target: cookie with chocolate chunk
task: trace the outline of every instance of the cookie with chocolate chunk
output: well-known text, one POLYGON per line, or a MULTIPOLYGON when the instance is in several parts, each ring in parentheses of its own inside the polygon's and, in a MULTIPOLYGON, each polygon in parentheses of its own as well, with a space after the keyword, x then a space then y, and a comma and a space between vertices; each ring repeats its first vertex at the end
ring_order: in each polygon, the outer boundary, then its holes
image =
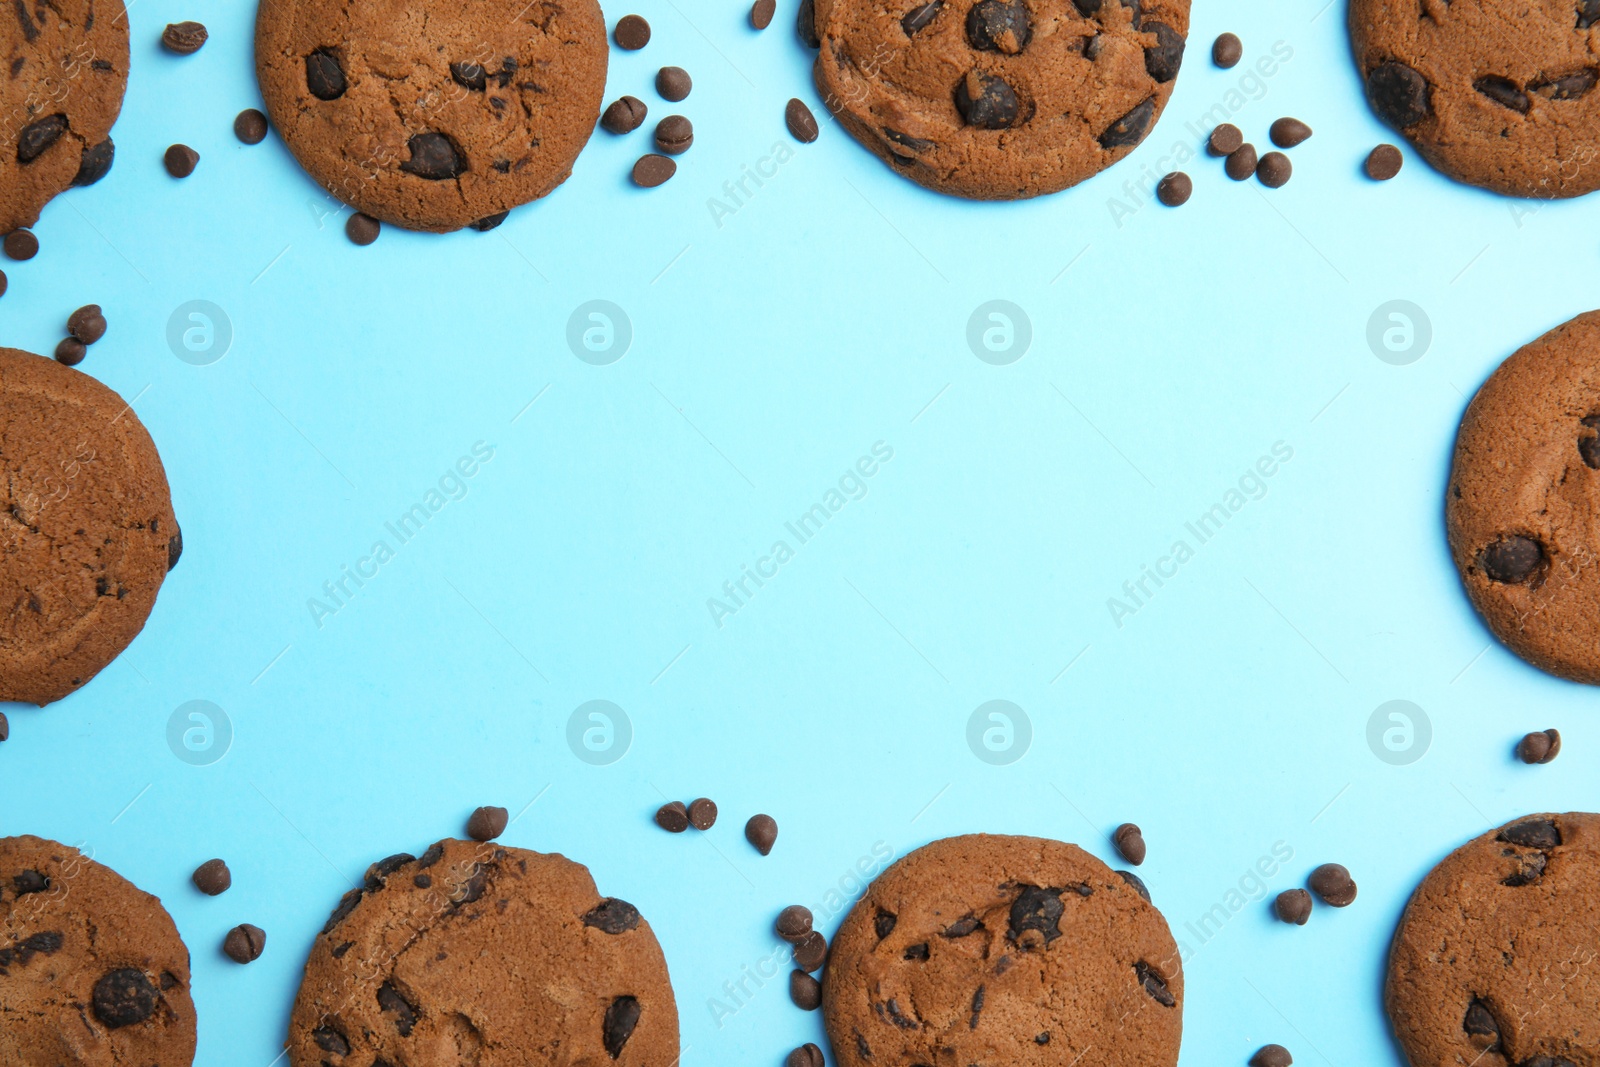
POLYGON ((80 688, 116 657, 142 629, 183 546, 160 456, 135 411, 116 393, 88 375, 41 356, 0 347, 0 700, 48 704, 80 688))
POLYGON ((120 112, 128 75, 129 49, 128 23, 122 0, 13 0, 0 11, 0 60, 6 67, 0 74, 0 236, 36 223, 45 204, 71 186, 93 184, 110 170, 114 149, 109 133, 120 112))
POLYGON ((814 0, 814 27, 821 47, 813 75, 825 103, 851 134, 898 172, 931 189, 972 199, 1018 199, 1058 191, 1092 176, 1128 154, 1152 129, 1171 93, 1181 63, 1188 26, 1189 0, 814 0))
POLYGON ((823 982, 825 1024, 840 1067, 877 1067, 884 1064, 1078 1065, 1082 1067, 1172 1067, 1177 1062, 1182 1026, 1183 978, 1179 952, 1163 918, 1131 881, 1073 845, 1031 837, 972 835, 939 840, 902 858, 880 875, 847 915, 834 941, 823 982))
POLYGON ((1600 93, 1593 92, 1600 77, 1600 0, 1352 0, 1349 10, 1349 30, 1369 102, 1379 117, 1405 135, 1432 165, 1454 179, 1507 195, 1546 198, 1578 196, 1600 187, 1600 93))
POLYGON ((374 219, 411 229, 442 232, 473 226, 488 230, 514 208, 543 197, 564 181, 598 121, 609 53, 603 18, 596 0, 487 0, 472 4, 420 4, 397 0, 317 3, 310 0, 261 0, 256 27, 256 69, 271 121, 299 163, 332 195, 374 219))
POLYGON ((679 1058, 677 1013, 665 961, 648 923, 625 901, 600 896, 586 868, 565 858, 488 843, 445 839, 416 857, 400 854, 371 865, 362 887, 347 893, 314 942, 290 1023, 288 1048, 290 1067, 370 1067, 375 1063, 516 1065, 553 1062, 631 1067, 671 1067, 679 1058))
POLYGON ((0 1062, 9 1067, 111 1067, 158 1064, 162 1067, 190 1067, 196 1049, 196 1017, 190 994, 189 954, 158 898, 141 891, 113 871, 65 845, 32 836, 0 837, 0 1062))
POLYGON ((1495 635, 1518 655, 1542 669, 1572 680, 1600 684, 1600 313, 1588 311, 1519 349, 1488 378, 1466 409, 1458 432, 1446 503, 1446 528, 1454 560, 1470 599, 1495 635))
POLYGON ((1455 850, 1425 877, 1404 911, 1391 948, 1385 1002, 1397 1038, 1411 1067, 1514 1067, 1573 1067, 1600 1059, 1600 986, 1591 975, 1600 943, 1600 901, 1593 890, 1600 877, 1600 814, 1573 813, 1529 815, 1483 835, 1455 850))

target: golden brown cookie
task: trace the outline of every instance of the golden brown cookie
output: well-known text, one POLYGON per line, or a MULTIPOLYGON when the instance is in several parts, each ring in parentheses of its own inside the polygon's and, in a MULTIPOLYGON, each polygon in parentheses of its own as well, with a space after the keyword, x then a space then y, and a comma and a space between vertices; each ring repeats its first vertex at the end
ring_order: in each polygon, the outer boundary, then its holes
POLYGON ((190 994, 189 954, 160 901, 75 849, 35 836, 0 838, 0 1063, 8 1067, 145 1067, 190 1067, 196 1049, 196 1017, 190 994))
POLYGON ((1594 890, 1600 879, 1600 815, 1576 813, 1531 815, 1485 834, 1455 850, 1427 875, 1405 908, 1391 949, 1385 1001, 1396 1035, 1412 1067, 1578 1067, 1600 1061, 1600 982, 1593 973, 1600 962, 1600 901, 1594 890))
POLYGON ((538 1062, 584 1067, 675 1067, 679 1054, 677 1014, 665 960, 649 926, 630 903, 600 896, 586 868, 563 857, 472 841, 445 840, 416 857, 399 854, 369 867, 363 887, 347 893, 314 944, 290 1023, 288 1047, 290 1067, 471 1064, 475 1067, 524 1067, 538 1062))
POLYGON ((815 0, 815 30, 821 46, 814 77, 826 105, 853 136, 902 174, 932 189, 973 199, 1017 199, 1058 191, 1094 175, 1129 153, 1149 133, 1169 97, 1180 66, 1188 24, 1187 0, 815 0))
POLYGON ((1172 1067, 1177 1062, 1182 1028, 1183 978, 1179 952, 1161 915, 1131 881, 1073 845, 1031 837, 971 835, 938 840, 900 859, 876 879, 845 919, 832 946, 823 981, 825 1025, 840 1067, 983 1064, 1010 1067, 1172 1067))
POLYGON ((1351 0, 1348 19, 1354 50, 1372 107, 1382 119, 1403 133, 1430 163, 1454 179, 1509 195, 1547 198, 1576 196, 1600 187, 1600 93, 1593 93, 1600 69, 1600 0, 1351 0))
POLYGON ((566 179, 599 117, 609 55, 603 17, 596 0, 487 0, 472 4, 420 4, 394 0, 318 3, 311 0, 261 0, 257 18, 256 55, 259 83, 273 123, 298 161, 332 195, 375 219, 413 229, 443 232, 470 226, 491 229, 513 208, 543 197, 566 179))
POLYGON ((181 553, 182 543, 160 457, 138 417, 119 395, 88 375, 40 356, 0 347, 0 700, 48 704, 83 686, 123 650, 144 627, 164 578, 181 553))
POLYGON ((1447 531, 1454 560, 1469 597, 1496 636, 1520 656, 1546 671, 1579 681, 1600 684, 1600 311, 1579 316, 1518 350, 1489 377, 1468 406, 1459 429, 1446 504, 1447 531))

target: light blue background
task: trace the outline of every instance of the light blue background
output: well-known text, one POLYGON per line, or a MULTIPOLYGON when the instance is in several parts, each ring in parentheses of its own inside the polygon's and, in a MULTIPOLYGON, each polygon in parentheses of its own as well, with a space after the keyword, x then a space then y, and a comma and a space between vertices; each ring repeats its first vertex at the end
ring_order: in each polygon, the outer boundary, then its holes
POLYGON ((490 234, 384 235, 362 250, 275 137, 253 149, 233 140, 233 114, 255 104, 249 5, 137 0, 131 79, 112 176, 47 208, 36 261, 6 265, 0 343, 48 353, 74 306, 101 302, 112 328, 81 367, 131 399, 164 456, 187 546, 143 635, 87 689, 44 711, 11 707, 12 739, 0 749, 0 828, 78 843, 165 901, 192 949, 203 1067, 265 1067, 277 1056, 310 938, 367 862, 456 833, 478 803, 524 809, 505 840, 583 860, 603 890, 639 904, 663 942, 679 997, 686 1065, 771 1064, 822 1029, 774 980, 719 1026, 707 1002, 773 951, 770 920, 788 902, 818 903, 880 841, 898 856, 937 836, 979 830, 1060 836, 1109 859, 1110 829, 1137 820, 1151 847, 1142 874, 1189 953, 1183 1064, 1240 1063, 1263 1041, 1283 1042, 1302 1064, 1398 1063, 1379 1000, 1387 940, 1410 888, 1455 844, 1517 813, 1596 807, 1592 691, 1542 675, 1494 644, 1460 592, 1442 537, 1441 496, 1456 422, 1471 391, 1515 347, 1595 304, 1595 203, 1515 203, 1445 181, 1410 152, 1398 180, 1372 184, 1358 168, 1384 131, 1363 104, 1337 2, 1195 3, 1190 55, 1163 121, 1126 162, 1070 191, 1023 204, 974 204, 938 197, 897 177, 830 123, 719 228, 706 201, 782 143, 787 98, 818 104, 787 1, 769 32, 750 32, 740 1, 638 0, 656 35, 643 53, 614 53, 608 89, 693 118, 697 141, 668 185, 646 193, 626 181, 649 136, 597 134, 564 187, 490 234), (1285 189, 1226 181, 1217 160, 1193 159, 1194 199, 1179 211, 1146 202, 1117 225, 1109 200, 1207 129, 1201 118, 1280 40, 1293 51, 1233 118, 1259 147, 1280 114, 1312 124, 1285 189), (1204 944, 1187 931, 1279 841, 1295 854, 1268 890, 1287 889, 1325 859, 1347 863, 1362 887, 1355 906, 1289 929, 1253 901, 1204 944), (739 613, 714 626, 705 604, 880 440, 894 457, 739 613), (480 440, 495 458, 320 630, 306 604, 480 440), (1280 440, 1294 458, 1134 616, 1115 626, 1105 604, 1280 440), (568 714, 590 699, 615 700, 632 719, 632 750, 609 767, 581 763, 564 741, 568 714), (1009 767, 980 763, 964 740, 968 715, 988 699, 1014 700, 1032 720, 1032 749, 1009 767), (632 321, 632 347, 609 367, 580 362, 564 341, 571 311, 592 298, 617 302, 632 321), (1007 367, 980 362, 965 342, 968 315, 991 298, 1016 302, 1032 321, 1031 350, 1007 367), (167 748, 168 716, 192 698, 223 706, 236 734, 221 762, 194 768, 167 748), (196 368, 167 349, 167 317, 192 298, 224 307, 235 336, 225 359, 196 368), (1409 766, 1380 762, 1365 741, 1369 715, 1389 699, 1414 700, 1432 721, 1431 749, 1409 766), (1410 366, 1380 362, 1364 339, 1372 311, 1393 298, 1416 302, 1432 322, 1432 347, 1410 366), (712 833, 671 838, 649 824, 658 803, 705 794, 723 807, 712 833), (1567 740, 1556 764, 1525 769, 1510 758, 1521 732, 1554 724, 1567 740), (243 920, 268 930, 266 956, 244 969, 219 955, 222 934, 243 920), (159 51, 160 27, 184 17, 206 21, 212 42, 188 60, 159 51), (235 888, 210 900, 187 884, 195 863, 226 856, 235 888), (670 62, 693 72, 694 95, 674 107, 653 94, 654 69, 670 62), (778 818, 782 837, 764 860, 741 840, 743 819, 759 810, 778 818), (176 140, 202 153, 193 178, 169 180, 159 157, 176 140), (1246 64, 1221 72, 1206 61, 1221 30, 1243 37, 1246 64))

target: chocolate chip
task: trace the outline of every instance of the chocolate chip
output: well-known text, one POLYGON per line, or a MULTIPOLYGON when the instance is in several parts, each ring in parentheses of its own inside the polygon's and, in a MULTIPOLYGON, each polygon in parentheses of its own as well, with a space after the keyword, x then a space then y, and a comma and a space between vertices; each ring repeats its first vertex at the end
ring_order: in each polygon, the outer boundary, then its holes
POLYGON ((1003 80, 974 69, 957 83, 954 93, 955 103, 967 124, 978 128, 994 130, 1009 128, 1018 119, 1019 105, 1015 91, 1003 80))
POLYGON ((324 101, 330 101, 342 97, 347 89, 347 83, 340 59, 328 49, 318 49, 306 56, 305 63, 307 88, 313 96, 324 101))
POLYGON ((1118 119, 1099 136, 1098 140, 1101 147, 1108 150, 1138 144, 1144 137, 1154 112, 1155 104, 1154 97, 1149 97, 1118 119))
POLYGON ((1593 89, 1600 77, 1593 69, 1586 69, 1564 76, 1534 83, 1529 87, 1549 100, 1562 101, 1579 99, 1593 89))
POLYGON ((1463 1030, 1469 1037, 1479 1039, 1471 1042, 1477 1047, 1483 1050, 1497 1049, 1500 1045, 1500 1026, 1485 1002, 1475 998, 1469 1004, 1463 1020, 1463 1030))
POLYGON ((1213 129, 1207 141, 1207 150, 1210 155, 1217 157, 1226 157, 1244 144, 1242 134, 1238 127, 1229 123, 1223 123, 1213 129))
POLYGON ((1178 75, 1185 46, 1185 38, 1165 23, 1151 22, 1140 28, 1147 32, 1153 33, 1157 39, 1156 45, 1145 49, 1145 66, 1148 74, 1158 83, 1170 82, 1178 75))
POLYGON ((788 130, 794 138, 803 143, 813 143, 820 133, 816 119, 807 105, 797 98, 792 98, 785 107, 785 120, 788 130))
POLYGON ((11 875, 11 885, 17 892, 17 896, 24 897, 31 893, 41 893, 50 888, 50 877, 37 871, 24 871, 20 874, 11 875))
POLYGON ((747 841, 763 856, 770 854, 778 835, 778 826, 773 818, 764 814, 757 814, 746 823, 745 834, 747 841))
POLYGON ((1180 206, 1188 201, 1192 193, 1192 180, 1185 172, 1177 171, 1166 175, 1158 182, 1156 190, 1157 196, 1161 203, 1173 207, 1180 206))
POLYGON ((1037 944, 1047 944, 1060 936, 1059 922, 1065 910, 1059 898, 1062 890, 1023 885, 1009 910, 1008 938, 1022 947, 1033 947, 1037 944))
POLYGON ((96 145, 85 147, 82 152, 79 168, 71 183, 75 187, 85 187, 93 185, 105 177, 111 169, 115 158, 115 145, 110 137, 96 145))
MULTIPOLYGON (((943 6, 943 0, 930 0, 914 7, 901 18, 901 25, 904 32, 908 37, 915 36, 919 31, 927 27, 935 18, 943 6)), ((1594 1, 1600 4, 1600 0, 1594 1)))
POLYGON ((693 128, 689 119, 681 115, 669 115, 657 124, 654 137, 657 148, 664 152, 675 155, 687 151, 693 144, 693 128))
POLYGON ((671 833, 682 833, 689 827, 689 816, 686 806, 680 801, 671 801, 661 806, 654 815, 654 820, 657 825, 671 833))
POLYGON ((1501 106, 1526 115, 1530 105, 1529 97, 1510 79, 1496 75, 1488 75, 1477 78, 1472 84, 1475 90, 1501 106))
POLYGON ((1147 902, 1153 902, 1147 886, 1141 878, 1132 872, 1124 870, 1117 870, 1116 873, 1147 902))
POLYGON ((233 127, 236 138, 243 144, 254 145, 261 143, 267 135, 269 128, 268 120, 262 112, 256 109, 245 109, 236 116, 233 127))
POLYGON ((496 228, 504 222, 509 216, 509 209, 482 218, 469 223, 468 227, 478 232, 487 232, 496 228))
POLYGON ((1600 20, 1600 0, 1580 0, 1577 4, 1577 14, 1576 29, 1587 29, 1600 20))
POLYGON ((259 958, 264 950, 265 932, 258 927, 247 923, 238 925, 229 931, 225 938, 223 945, 223 952, 236 963, 247 964, 259 958))
POLYGON ((1280 152, 1272 151, 1262 156, 1257 165, 1256 174, 1261 183, 1270 188, 1279 188, 1288 182, 1292 174, 1292 165, 1287 156, 1280 152))
POLYGON ((217 896, 231 887, 231 873, 225 861, 219 858, 209 860, 202 864, 193 872, 192 881, 199 890, 209 896, 217 896))
POLYGON ((941 936, 948 939, 955 939, 968 936, 983 927, 983 923, 975 915, 969 914, 953 922, 941 932, 941 936))
POLYGON ((822 934, 813 929, 794 943, 793 960, 797 968, 807 972, 815 972, 821 968, 826 959, 827 951, 827 943, 822 934))
POLYGON ((425 132, 412 135, 407 142, 411 158, 399 166, 402 171, 430 181, 444 180, 457 178, 468 169, 466 162, 451 139, 443 134, 436 132, 425 132))
POLYGON ((632 170, 632 179, 636 185, 646 188, 659 187, 675 174, 677 164, 671 159, 663 155, 649 154, 640 158, 635 164, 632 170))
POLYGON ((775 14, 776 8, 775 0, 755 0, 749 12, 749 23, 752 28, 758 31, 765 30, 770 24, 775 14))
POLYGON ((602 1035, 605 1049, 612 1059, 618 1059, 637 1025, 641 1012, 638 1000, 629 994, 617 997, 606 1010, 603 1022, 602 1035))
POLYGON ((607 107, 601 118, 601 126, 608 131, 617 134, 624 134, 638 128, 644 121, 648 110, 644 102, 631 95, 624 95, 607 107))
POLYGON ((1551 820, 1543 819, 1533 819, 1514 824, 1500 831, 1496 838, 1500 841, 1524 847, 1545 850, 1550 850, 1562 844, 1562 837, 1559 830, 1551 820))
POLYGON ((1242 42, 1238 36, 1230 32, 1225 32, 1217 37, 1213 43, 1212 52, 1213 61, 1216 66, 1223 69, 1229 69, 1235 66, 1242 57, 1242 42))
POLYGON ((1227 156, 1224 166, 1224 170, 1228 177, 1236 181, 1244 181, 1255 173, 1258 160, 1256 150, 1251 143, 1245 142, 1227 156))
POLYGON ((35 235, 31 231, 24 229, 18 229, 6 235, 1 246, 8 257, 14 260, 23 261, 32 259, 39 252, 39 243, 35 235))
POLYGON ((1300 120, 1290 117, 1282 117, 1272 123, 1269 130, 1269 135, 1273 143, 1280 148, 1292 148, 1302 143, 1311 137, 1313 132, 1309 125, 1300 120))
POLYGON ((181 528, 169 539, 168 550, 168 569, 169 573, 176 566, 182 556, 184 544, 181 528))
POLYGON ((1159 1004, 1169 1008, 1175 1006, 1176 1000, 1169 990, 1165 980, 1147 962, 1139 961, 1135 966, 1136 977, 1148 995, 1159 1004))
POLYGON ((420 889, 428 889, 432 887, 433 881, 432 877, 425 873, 420 873, 413 876, 412 882, 414 886, 420 889))
POLYGON ((1292 1056, 1286 1048, 1277 1044, 1266 1044, 1251 1056, 1248 1063, 1251 1067, 1289 1067, 1293 1062, 1292 1056))
POLYGON ((475 841, 488 842, 500 836, 505 830, 508 820, 508 810, 497 806, 480 806, 474 810, 467 821, 466 828, 468 836, 475 841))
POLYGON ((928 960, 931 954, 930 945, 926 942, 922 942, 907 947, 902 954, 902 958, 908 961, 924 962, 928 960))
POLYGON ((979 1022, 985 999, 986 987, 981 984, 975 991, 970 1003, 969 1022, 969 1030, 976 1030, 979 1022))
POLYGON ((1031 39, 1032 31, 1030 15, 1025 0, 981 0, 969 10, 965 25, 968 41, 974 49, 1013 55, 1021 53, 1031 39))
POLYGON ((376 999, 381 1012, 393 1015, 396 1028, 400 1037, 409 1037, 417 1020, 417 1013, 415 1007, 407 1001, 391 983, 385 982, 378 989, 376 999))
POLYGON ((1112 836, 1112 842, 1120 855, 1128 862, 1136 866, 1141 865, 1146 856, 1146 845, 1139 827, 1132 823, 1125 823, 1118 826, 1112 836))
POLYGON ((98 980, 93 988, 91 1006, 94 1016, 109 1029, 117 1029, 143 1022, 155 1012, 159 998, 157 990, 141 970, 130 968, 120 968, 108 972, 98 980))
MULTIPOLYGON (((815 1043, 807 1043, 792 1050, 785 1059, 785 1067, 825 1067, 825 1059, 821 1049, 815 1043)), ((860 1041, 858 1036, 858 1043, 864 1045, 864 1041, 860 1041)))
POLYGON ((1368 177, 1377 181, 1386 181, 1396 176, 1401 170, 1403 163, 1403 156, 1399 149, 1392 144, 1384 143, 1373 148, 1364 162, 1364 170, 1368 177))
POLYGON ((1285 923, 1304 926, 1312 913, 1313 902, 1311 894, 1304 889, 1297 888, 1284 891, 1277 896, 1274 903, 1274 910, 1279 920, 1285 923))
POLYGON ((381 225, 378 220, 363 213, 358 212, 353 214, 346 220, 345 231, 348 239, 353 243, 359 246, 368 246, 378 239, 381 231, 381 225))
MULTIPOLYGON (((0 743, 9 739, 9 723, 7 718, 3 712, 0 712, 0 743)), ((0 293, 4 292, 4 283, 0 280, 0 293)), ((3 274, 0 274, 0 278, 3 278, 3 274)))
POLYGON ((1082 16, 1087 18, 1092 16, 1098 12, 1103 5, 1103 0, 1074 0, 1074 5, 1082 16))
POLYGON ((1508 584, 1519 584, 1528 581, 1538 571, 1543 558, 1542 548, 1537 541, 1523 535, 1510 535, 1501 538, 1484 548, 1479 557, 1479 563, 1487 577, 1492 581, 1508 584))
MULTIPOLYGON (((808 935, 813 930, 813 915, 809 909, 801 905, 791 905, 784 908, 779 914, 773 928, 780 938, 791 943, 796 943, 808 935)), ((893 916, 890 915, 890 931, 893 927, 893 916)), ((879 911, 879 919, 888 913, 879 911)), ((888 933, 879 933, 880 941, 888 933)))
POLYGON ((364 895, 364 889, 357 888, 346 892, 320 932, 323 935, 329 934, 357 907, 364 895))
POLYGON ((820 48, 820 39, 815 27, 814 0, 801 0, 798 8, 796 20, 796 29, 797 35, 805 45, 813 49, 820 48))
POLYGON ((1528 733, 1521 741, 1517 748, 1518 757, 1526 764, 1547 764, 1554 760, 1559 753, 1561 745, 1561 739, 1558 729, 1547 730, 1528 733))
POLYGON ((794 1004, 801 1009, 807 1011, 817 1010, 821 1002, 821 987, 817 979, 801 970, 791 971, 789 982, 789 993, 794 1004))
POLYGON ((1506 849, 1504 854, 1515 857, 1517 869, 1500 881, 1502 885, 1515 888, 1535 884, 1541 880, 1548 863, 1547 856, 1542 852, 1532 852, 1524 854, 1518 854, 1506 849))
POLYGON ((1353 902, 1357 895, 1357 887, 1346 867, 1336 863, 1325 863, 1314 869, 1308 879, 1308 887, 1326 903, 1334 907, 1344 907, 1353 902))
POLYGON ((651 35, 651 28, 644 18, 635 14, 629 14, 620 19, 614 28, 614 38, 617 45, 625 50, 633 51, 644 48, 649 42, 651 35))
POLYGON ((86 355, 87 350, 85 345, 77 339, 72 337, 66 337, 59 342, 54 351, 54 357, 57 361, 66 366, 75 366, 82 362, 86 355))
POLYGON ((167 25, 161 36, 161 42, 166 49, 178 55, 189 55, 198 51, 208 41, 208 31, 204 25, 195 21, 185 21, 167 25))
POLYGON ((348 1041, 343 1034, 329 1026, 324 1026, 312 1031, 312 1040, 324 1051, 339 1056, 349 1055, 350 1047, 348 1041))
POLYGON ((384 887, 389 876, 405 865, 414 861, 415 857, 408 853, 398 853, 387 857, 370 865, 364 874, 364 888, 369 891, 375 891, 384 887))
POLYGON ((692 88, 692 78, 682 67, 666 66, 659 69, 656 79, 656 87, 659 94, 665 99, 672 102, 682 101, 690 95, 692 88))
POLYGON ((164 153, 164 166, 171 177, 178 179, 186 178, 193 173, 200 159, 198 152, 185 144, 173 144, 164 153))
POLYGON ((93 344, 104 336, 108 325, 98 304, 88 304, 77 309, 68 317, 67 326, 69 334, 86 344, 93 344))
POLYGON ((1423 76, 1410 67, 1394 61, 1379 64, 1366 77, 1366 91, 1370 104, 1383 120, 1398 128, 1405 128, 1421 122, 1431 114, 1430 88, 1423 76))
POLYGON ((619 900, 615 897, 607 897, 583 914, 583 925, 592 927, 604 934, 625 934, 639 925, 639 909, 630 904, 625 900, 619 900))

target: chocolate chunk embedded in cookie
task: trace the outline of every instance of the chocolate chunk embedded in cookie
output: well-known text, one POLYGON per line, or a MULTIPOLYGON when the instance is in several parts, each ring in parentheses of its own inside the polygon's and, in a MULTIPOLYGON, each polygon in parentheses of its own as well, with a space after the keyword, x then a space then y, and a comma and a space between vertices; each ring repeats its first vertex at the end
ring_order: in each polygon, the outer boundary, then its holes
POLYGON ((845 919, 835 939, 823 982, 825 1023, 841 1067, 876 1067, 883 1064, 1079 1064, 1083 1067, 1172 1067, 1177 1061, 1181 1033, 1183 981, 1179 952, 1161 915, 1127 880, 1075 846, 1038 838, 974 835, 942 839, 907 855, 878 877, 845 919))

